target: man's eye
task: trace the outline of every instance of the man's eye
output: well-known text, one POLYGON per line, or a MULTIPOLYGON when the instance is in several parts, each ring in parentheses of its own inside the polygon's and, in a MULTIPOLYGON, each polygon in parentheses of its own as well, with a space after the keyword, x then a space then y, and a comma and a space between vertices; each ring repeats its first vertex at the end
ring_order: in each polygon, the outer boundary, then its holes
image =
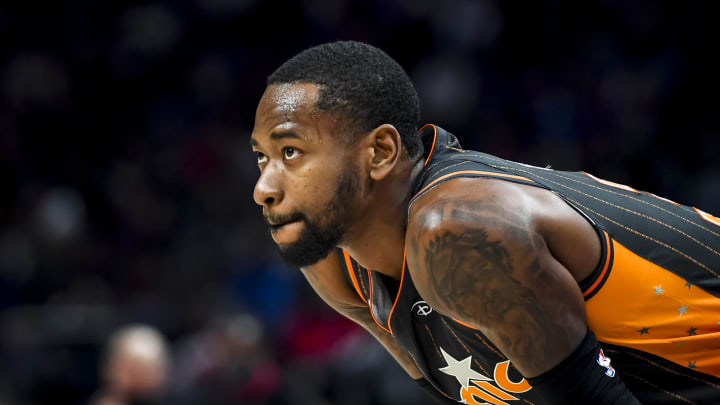
POLYGON ((283 149, 283 154, 284 158, 289 160, 297 157, 299 153, 298 150, 292 147, 287 147, 283 149))
POLYGON ((266 155, 265 155, 261 152, 256 152, 257 156, 257 163, 259 164, 264 163, 267 159, 266 155))

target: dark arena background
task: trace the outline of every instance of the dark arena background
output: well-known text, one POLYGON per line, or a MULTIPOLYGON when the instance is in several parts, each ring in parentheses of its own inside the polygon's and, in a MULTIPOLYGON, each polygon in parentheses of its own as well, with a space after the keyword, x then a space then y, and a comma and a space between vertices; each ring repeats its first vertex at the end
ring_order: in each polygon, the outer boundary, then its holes
POLYGON ((0 4, 0 399, 2 405, 65 404, 290 404, 397 405, 427 403, 424 395, 369 335, 330 310, 309 288, 299 272, 282 266, 251 193, 258 173, 249 144, 256 104, 264 89, 266 76, 290 56, 314 44, 341 39, 363 40, 385 50, 405 67, 418 88, 423 106, 423 122, 435 122, 458 135, 463 145, 513 160, 565 170, 581 170, 720 215, 720 133, 717 14, 703 3, 642 1, 524 2, 457 0, 308 0, 304 1, 208 0, 142 3, 130 1, 25 1, 0 4))

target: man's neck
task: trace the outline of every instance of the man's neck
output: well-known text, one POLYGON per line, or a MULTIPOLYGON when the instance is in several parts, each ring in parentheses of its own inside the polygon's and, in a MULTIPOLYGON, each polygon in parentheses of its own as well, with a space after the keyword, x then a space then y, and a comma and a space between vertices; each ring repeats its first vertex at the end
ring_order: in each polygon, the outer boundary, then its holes
POLYGON ((375 189, 370 199, 371 203, 367 205, 357 224, 351 228, 345 240, 341 245, 360 265, 393 278, 400 280, 402 273, 407 211, 415 182, 423 168, 423 160, 414 163, 408 162, 398 167, 397 173, 375 189))

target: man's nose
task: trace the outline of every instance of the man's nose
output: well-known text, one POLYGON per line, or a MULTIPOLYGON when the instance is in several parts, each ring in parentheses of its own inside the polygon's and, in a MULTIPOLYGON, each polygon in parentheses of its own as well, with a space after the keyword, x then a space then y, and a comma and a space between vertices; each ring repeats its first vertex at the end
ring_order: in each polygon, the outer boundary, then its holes
POLYGON ((259 205, 269 207, 280 202, 283 195, 279 180, 272 169, 268 166, 261 174, 254 188, 254 201, 259 205))

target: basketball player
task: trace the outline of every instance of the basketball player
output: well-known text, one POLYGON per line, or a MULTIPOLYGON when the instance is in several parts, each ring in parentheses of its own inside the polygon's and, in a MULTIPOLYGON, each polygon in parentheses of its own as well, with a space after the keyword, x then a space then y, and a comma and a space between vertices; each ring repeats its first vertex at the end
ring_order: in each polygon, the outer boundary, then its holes
POLYGON ((283 257, 290 266, 299 267, 320 297, 336 310, 360 324, 376 337, 403 367, 438 403, 497 404, 720 404, 720 220, 704 212, 582 172, 563 172, 516 163, 462 148, 457 138, 436 125, 425 125, 418 133, 419 103, 415 89, 403 69, 381 50, 358 42, 335 42, 311 48, 290 59, 272 74, 258 106, 251 142, 260 171, 254 194, 283 257))

